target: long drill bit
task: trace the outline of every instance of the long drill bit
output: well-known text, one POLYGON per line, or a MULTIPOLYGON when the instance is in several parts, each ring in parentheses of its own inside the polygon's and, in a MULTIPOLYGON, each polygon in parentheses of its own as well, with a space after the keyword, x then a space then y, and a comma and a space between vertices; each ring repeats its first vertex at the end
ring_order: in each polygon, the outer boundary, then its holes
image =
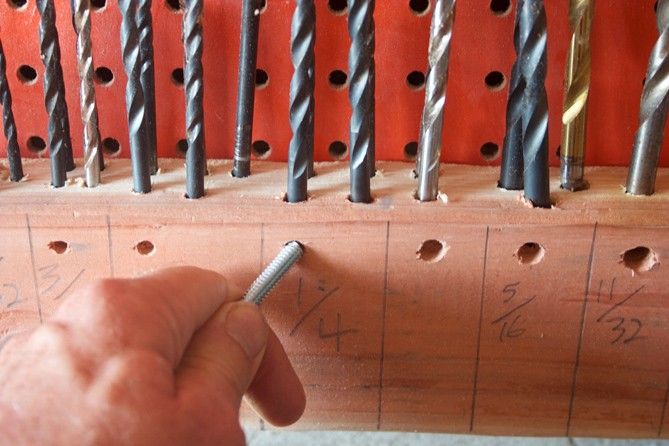
POLYGON ((498 187, 509 190, 523 190, 523 159, 522 136, 522 118, 524 106, 523 101, 526 83, 520 68, 522 61, 520 57, 522 46, 519 21, 521 16, 521 11, 525 0, 517 0, 514 33, 514 46, 517 57, 512 69, 506 113, 506 130, 503 147, 500 178, 498 187))
POLYGON ((151 8, 152 0, 138 0, 137 5, 137 24, 139 35, 140 58, 142 66, 140 77, 145 103, 145 113, 146 129, 148 144, 149 167, 152 175, 156 174, 158 169, 157 152, 156 116, 155 95, 155 80, 154 67, 153 34, 151 8))
POLYGON ((86 183, 87 187, 96 187, 100 180, 100 164, 99 160, 100 148, 100 141, 98 127, 98 116, 93 79, 93 64, 91 38, 91 11, 90 0, 73 0, 72 5, 73 18, 77 40, 77 63, 80 80, 80 99, 81 117, 83 125, 84 166, 86 183))
POLYGON ((445 87, 448 75, 448 64, 455 13, 456 0, 437 0, 435 4, 430 31, 430 39, 428 55, 428 67, 425 91, 425 98, 418 144, 418 149, 421 153, 417 194, 420 201, 433 201, 437 199, 441 148, 445 104, 446 100, 445 87))
POLYGON ((235 143, 232 174, 236 177, 245 177, 250 175, 250 162, 255 90, 255 79, 259 28, 260 0, 242 0, 242 14, 238 82, 238 88, 235 143))
POLYGON ((521 8, 520 28, 522 45, 521 53, 519 57, 522 61, 520 68, 526 83, 523 116, 523 139, 524 193, 525 199, 532 203, 535 207, 550 208, 549 170, 548 159, 549 154, 548 143, 548 103, 545 83, 547 68, 547 37, 546 16, 543 0, 525 0, 521 8))
POLYGON ((64 151, 64 134, 62 114, 62 104, 65 100, 61 91, 59 80, 60 52, 56 27, 55 10, 53 0, 37 0, 36 5, 40 14, 40 50, 45 69, 43 78, 45 103, 48 119, 48 142, 50 153, 51 177, 51 185, 57 188, 65 186, 66 178, 66 155, 64 151))
POLYGON ((127 77, 126 90, 126 104, 128 116, 128 125, 130 144, 133 181, 133 191, 137 193, 147 193, 151 191, 151 185, 145 119, 145 102, 140 80, 141 66, 139 44, 139 35, 136 23, 136 0, 119 0, 119 8, 122 15, 121 32, 121 44, 124 66, 127 77))
POLYGON ((76 167, 74 160, 71 138, 71 133, 69 119, 69 114, 66 99, 64 79, 62 68, 59 63, 58 68, 59 74, 58 76, 60 93, 64 99, 60 104, 60 110, 59 114, 61 119, 61 126, 63 134, 64 150, 66 169, 68 172, 74 170, 76 167))
MULTIPOLYGON (((370 69, 370 80, 371 96, 370 119, 370 142, 368 154, 369 159, 368 161, 370 172, 370 177, 375 177, 376 171, 375 139, 375 113, 376 109, 375 102, 375 46, 375 23, 373 15, 371 20, 370 39, 371 56, 370 69)), ((373 12, 375 8, 375 0, 371 0, 372 3, 371 8, 373 12)))
POLYGON ((185 60, 184 65, 184 78, 186 101, 186 132, 188 147, 186 154, 187 197, 193 199, 201 198, 204 194, 205 157, 204 113, 203 96, 203 68, 202 63, 203 41, 202 17, 204 0, 186 0, 183 18, 183 36, 185 60))
POLYGON ((313 74, 315 61, 314 54, 315 32, 315 8, 313 0, 297 0, 291 27, 291 57, 294 68, 294 72, 290 85, 290 123, 292 131, 292 136, 289 147, 288 162, 288 177, 287 202, 298 202, 307 200, 307 181, 309 173, 309 165, 313 152, 314 130, 313 124, 314 102, 314 78, 313 74))
POLYGON ((594 0, 570 0, 569 7, 569 13, 570 25, 572 33, 567 60, 565 79, 565 96, 562 119, 563 124, 560 156, 561 168, 561 187, 566 190, 575 191, 586 189, 587 183, 584 179, 584 165, 587 111, 591 72, 591 59, 590 38, 594 0))
POLYGON ((7 152, 10 175, 10 180, 14 182, 20 181, 24 176, 18 141, 17 131, 12 108, 12 99, 6 73, 6 61, 4 51, 0 40, 0 103, 3 113, 3 129, 7 142, 7 152))
POLYGON ((657 25, 660 35, 650 55, 646 78, 642 94, 639 120, 640 125, 636 134, 632 157, 627 179, 626 189, 629 194, 638 195, 650 195, 654 193, 655 182, 664 133, 664 129, 668 113, 669 73, 669 0, 659 0, 657 10, 657 25))
POLYGON ((372 55, 370 35, 373 13, 371 0, 349 0, 348 30, 351 41, 349 53, 349 98, 352 109, 350 123, 350 201, 368 203, 372 201, 370 186, 369 150, 370 144, 370 111, 372 104, 372 88, 370 88, 370 76, 372 55))

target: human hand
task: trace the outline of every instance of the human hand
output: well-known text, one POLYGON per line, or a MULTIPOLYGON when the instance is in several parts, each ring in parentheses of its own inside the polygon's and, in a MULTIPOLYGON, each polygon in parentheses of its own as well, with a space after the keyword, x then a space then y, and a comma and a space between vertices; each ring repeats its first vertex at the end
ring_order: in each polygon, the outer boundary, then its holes
POLYGON ((243 295, 217 273, 190 267, 166 269, 137 279, 107 279, 95 282, 66 299, 51 319, 34 331, 11 339, 0 353, 0 444, 213 444, 242 445, 246 442, 239 421, 239 408, 244 395, 260 415, 274 425, 290 425, 301 416, 305 406, 304 391, 279 341, 255 305, 236 301, 243 295))

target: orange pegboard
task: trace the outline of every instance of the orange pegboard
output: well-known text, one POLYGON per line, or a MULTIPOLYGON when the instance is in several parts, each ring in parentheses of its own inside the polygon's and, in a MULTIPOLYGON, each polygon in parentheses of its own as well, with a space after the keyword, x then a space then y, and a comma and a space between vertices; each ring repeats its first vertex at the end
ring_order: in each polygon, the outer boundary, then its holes
MULTIPOLYGON (((452 44, 442 156, 443 161, 473 164, 498 164, 500 159, 484 160, 479 150, 487 142, 503 145, 507 86, 492 91, 484 81, 490 72, 500 71, 507 80, 514 60, 513 41, 514 3, 503 0, 459 0, 452 44)), ((592 40, 593 66, 587 153, 588 165, 627 165, 638 120, 639 101, 649 53, 657 35, 652 0, 609 0, 597 2, 592 40)), ((376 0, 377 158, 389 160, 405 160, 405 145, 417 140, 424 90, 410 88, 406 77, 413 71, 425 72, 430 18, 429 0, 376 0), (423 9, 427 3, 429 9, 419 14, 411 8, 423 9)), ((205 0, 204 35, 206 146, 208 158, 231 158, 233 150, 241 0, 205 0)), ((0 33, 8 61, 8 72, 22 153, 30 157, 27 141, 32 135, 47 140, 47 122, 42 93, 43 66, 39 54, 39 17, 34 0, 0 0, 0 33), (31 82, 20 81, 19 68, 24 65, 35 68, 38 80, 31 82)), ((288 91, 292 68, 290 60, 290 25, 294 2, 289 0, 267 0, 261 16, 258 68, 268 73, 267 85, 257 90, 253 139, 267 141, 272 149, 266 159, 285 161, 291 134, 288 119, 288 91)), ((330 160, 329 145, 336 140, 348 143, 349 104, 346 88, 335 88, 329 82, 331 71, 346 71, 349 45, 346 11, 332 11, 346 3, 342 0, 317 0, 315 154, 317 160, 330 160)), ((160 157, 178 157, 178 141, 184 138, 184 90, 172 80, 172 72, 183 65, 183 52, 180 39, 182 14, 172 6, 177 0, 154 0, 153 10, 158 140, 160 157)), ((121 145, 120 156, 129 157, 124 91, 125 79, 119 45, 120 15, 116 1, 95 0, 92 32, 95 67, 107 67, 115 77, 109 85, 97 85, 101 137, 116 139, 121 145)), ((547 83, 550 106, 550 150, 554 153, 560 144, 564 65, 569 37, 567 1, 547 0, 549 73, 547 83)), ((82 155, 75 49, 75 36, 71 21, 69 0, 55 0, 75 156, 82 155)), ((669 165, 669 150, 663 150, 662 165, 669 165)), ((557 156, 551 156, 552 164, 558 165, 557 156)))

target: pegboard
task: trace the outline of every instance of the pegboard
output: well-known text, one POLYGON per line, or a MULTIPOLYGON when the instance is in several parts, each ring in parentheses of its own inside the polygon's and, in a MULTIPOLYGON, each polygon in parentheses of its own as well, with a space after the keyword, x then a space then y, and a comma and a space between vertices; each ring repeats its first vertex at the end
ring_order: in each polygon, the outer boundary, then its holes
MULTIPOLYGON (((508 79, 515 56, 513 49, 514 3, 504 0, 459 0, 454 27, 443 140, 442 161, 468 164, 499 164, 501 154, 489 143, 485 159, 480 151, 487 142, 498 145, 501 152, 505 124, 508 79)), ((638 123, 639 102, 648 56, 657 36, 652 0, 607 0, 596 3, 592 37, 593 69, 587 138, 587 165, 628 165, 634 136, 638 123)), ((386 160, 406 160, 410 158, 406 152, 416 142, 425 90, 411 86, 409 80, 420 81, 427 64, 428 30, 432 13, 429 0, 385 0, 376 2, 377 158, 386 160)), ((35 152, 47 140, 47 119, 43 100, 42 75, 44 69, 39 53, 39 17, 34 0, 0 0, 0 32, 7 59, 9 80, 23 156, 47 156, 47 151, 35 152), (26 67, 34 68, 37 78, 29 81, 32 73, 26 67)), ((205 1, 204 23, 204 81, 205 81, 206 152, 209 158, 232 158, 240 28, 240 0, 205 1)), ((295 2, 289 0, 267 0, 260 19, 258 69, 267 75, 265 84, 257 87, 253 140, 267 142, 271 150, 262 157, 270 160, 285 161, 291 134, 288 120, 288 91, 293 68, 290 61, 290 23, 295 2)), ((316 0, 317 24, 316 26, 315 159, 323 161, 334 159, 330 149, 333 141, 348 144, 348 123, 350 114, 346 85, 332 85, 332 81, 342 81, 341 73, 347 71, 349 41, 345 0, 316 0)), ((183 48, 180 40, 182 15, 176 0, 153 0, 158 149, 161 157, 179 157, 179 141, 184 138, 184 91, 177 78, 183 63, 183 48)), ((117 4, 111 0, 95 0, 92 31, 94 61, 99 74, 114 77, 110 82, 98 82, 96 87, 102 139, 119 141, 120 151, 114 156, 129 157, 124 89, 126 78, 121 60, 119 30, 121 17, 117 4)), ((568 26, 568 1, 547 0, 549 74, 547 80, 550 110, 550 148, 552 165, 560 164, 555 154, 560 142, 563 77, 570 27, 568 26)), ((75 156, 82 156, 82 129, 79 117, 78 76, 76 71, 75 34, 72 25, 69 0, 55 0, 75 156)), ((669 165, 669 151, 665 149, 662 156, 662 165, 669 165)))

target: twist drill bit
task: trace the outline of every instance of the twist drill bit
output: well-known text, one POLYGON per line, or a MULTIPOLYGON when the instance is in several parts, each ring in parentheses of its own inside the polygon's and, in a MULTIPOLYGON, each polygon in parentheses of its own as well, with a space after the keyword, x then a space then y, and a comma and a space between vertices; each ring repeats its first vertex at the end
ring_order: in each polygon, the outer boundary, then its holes
POLYGON ((137 3, 137 25, 139 36, 140 59, 142 65, 140 79, 145 101, 145 112, 146 130, 148 145, 149 167, 152 175, 156 174, 158 169, 157 158, 156 110, 155 103, 155 83, 154 64, 153 41, 152 19, 151 10, 152 0, 139 0, 137 3))
POLYGON ((304 248, 301 243, 294 241, 290 241, 284 245, 280 252, 256 279, 245 294, 244 301, 253 303, 260 305, 267 295, 289 270, 304 254, 304 248))
POLYGON ((627 192, 634 195, 650 195, 654 193, 655 182, 664 133, 664 129, 668 113, 669 73, 669 0, 659 0, 657 10, 657 25, 660 35, 650 55, 646 78, 642 94, 639 120, 640 125, 636 134, 631 163, 628 173, 626 188, 627 192))
POLYGON ((591 72, 591 61, 590 38, 594 5, 594 0, 570 0, 569 7, 570 26, 572 33, 566 66, 565 85, 566 89, 562 120, 563 124, 560 156, 561 166, 561 187, 566 190, 575 191, 585 189, 588 185, 584 180, 584 163, 588 97, 589 93, 591 72))
POLYGON ((59 84, 60 93, 64 99, 60 105, 61 126, 63 133, 64 150, 66 169, 68 172, 74 170, 76 167, 74 160, 71 138, 71 135, 69 119, 69 114, 66 100, 65 87, 62 66, 58 65, 59 73, 58 78, 60 83, 59 84))
POLYGON ((12 108, 12 99, 6 73, 6 61, 1 40, 0 42, 0 103, 3 113, 3 129, 7 142, 7 151, 10 175, 11 181, 16 182, 20 181, 24 176, 22 167, 22 163, 18 141, 17 131, 12 108))
POLYGON ((288 177, 287 202, 298 202, 307 200, 307 181, 309 173, 309 165, 313 155, 314 128, 313 124, 314 102, 314 73, 315 13, 314 0, 297 0, 291 27, 291 57, 294 68, 294 72, 290 85, 290 123, 292 131, 288 157, 288 177))
POLYGON ((370 76, 372 55, 370 35, 373 15, 372 0, 349 0, 349 6, 348 29, 351 40, 349 55, 349 97, 352 109, 350 123, 350 179, 351 185, 350 198, 351 202, 359 202, 368 203, 372 201, 370 186, 369 150, 370 146, 370 112, 372 104, 372 89, 370 85, 370 76))
POLYGON ((455 12, 456 0, 437 0, 435 4, 430 31, 430 39, 428 55, 428 67, 425 94, 425 102, 423 111, 418 145, 418 149, 421 154, 419 169, 418 199, 422 201, 433 201, 437 198, 444 111, 446 96, 445 87, 448 76, 448 63, 455 12))
POLYGON ((236 128, 233 167, 232 173, 236 178, 250 176, 250 162, 253 119, 255 86, 255 77, 259 28, 260 0, 242 0, 242 14, 238 82, 238 90, 236 120, 236 128))
POLYGON ((133 181, 133 191, 137 193, 147 193, 151 191, 151 185, 145 119, 145 102, 140 80, 141 70, 139 42, 139 35, 136 23, 136 0, 119 0, 119 8, 122 15, 122 20, 120 33, 122 53, 125 71, 127 76, 126 91, 126 105, 128 116, 128 125, 130 144, 133 181))
POLYGON ((62 114, 64 100, 59 80, 60 52, 56 27, 55 10, 53 0, 37 0, 36 5, 40 14, 40 50, 45 69, 43 78, 45 103, 48 119, 48 141, 50 152, 51 176, 51 185, 56 188, 64 186, 66 178, 66 155, 64 151, 64 134, 62 114))
POLYGON ((183 37, 185 58, 184 67, 184 78, 186 101, 186 130, 188 146, 186 154, 187 188, 187 197, 193 199, 199 198, 204 195, 205 155, 203 89, 203 68, 202 64, 203 42, 202 16, 203 12, 203 0, 186 0, 183 18, 183 37))
MULTIPOLYGON (((368 160, 370 172, 370 177, 375 177, 376 172, 375 153, 375 23, 373 15, 371 20, 370 41, 371 54, 370 71, 370 80, 371 96, 370 119, 370 142, 368 154, 369 160, 368 160)), ((372 3, 371 8, 373 12, 375 8, 375 0, 371 0, 372 3)))
POLYGON ((100 180, 100 142, 98 126, 98 117, 93 78, 93 64, 91 38, 91 14, 90 0, 74 0, 71 4, 72 8, 74 25, 77 36, 77 64, 80 80, 80 99, 81 117, 83 124, 84 166, 86 183, 87 187, 96 187, 100 180))

